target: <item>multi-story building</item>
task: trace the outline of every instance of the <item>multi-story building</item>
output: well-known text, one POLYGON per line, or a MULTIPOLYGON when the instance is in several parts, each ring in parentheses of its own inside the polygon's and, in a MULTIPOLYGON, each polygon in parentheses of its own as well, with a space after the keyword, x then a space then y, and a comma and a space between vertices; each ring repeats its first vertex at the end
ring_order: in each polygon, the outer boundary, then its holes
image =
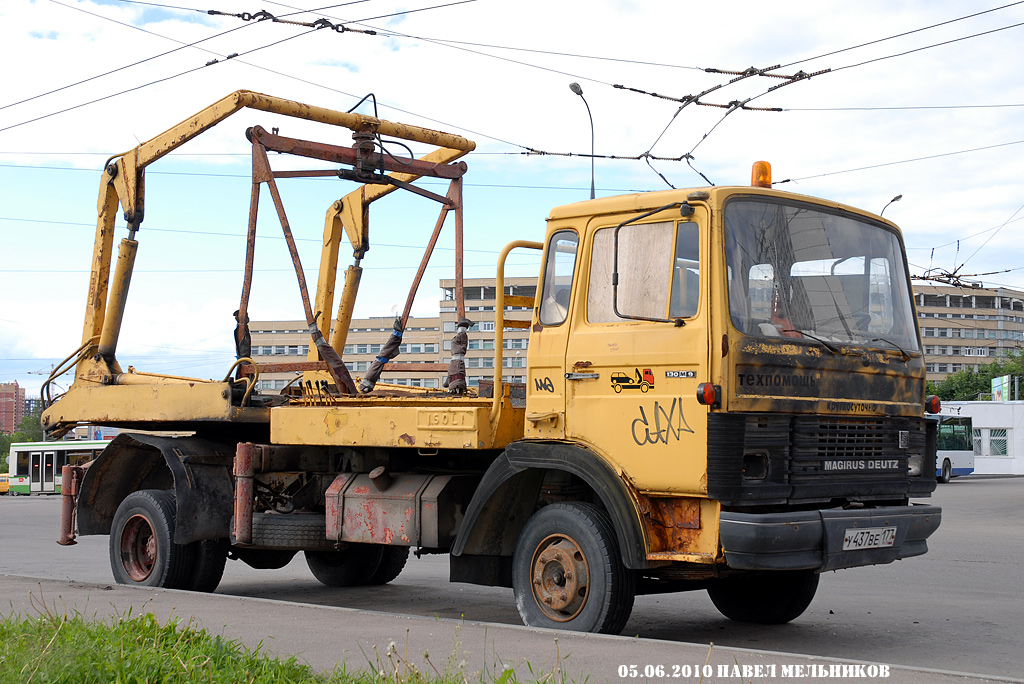
POLYGON ((951 373, 969 369, 975 369, 1019 351, 1024 344, 1024 292, 1007 288, 959 287, 940 285, 915 285, 914 290, 929 380, 939 381, 951 373))
MULTIPOLYGON (((477 386, 481 380, 493 379, 495 358, 495 332, 496 282, 493 277, 464 280, 465 315, 473 324, 469 331, 469 349, 466 355, 467 384, 477 386)), ((528 328, 508 328, 503 331, 502 382, 525 382, 529 332, 528 328)), ((458 317, 455 307, 455 280, 444 279, 440 283, 445 297, 441 304, 441 315, 445 360, 450 359, 451 339, 455 332, 458 317)), ((536 294, 536 278, 505 278, 505 295, 534 298, 536 294)), ((532 307, 506 307, 505 318, 529 322, 532 312, 532 307)))
POLYGON ((0 383, 0 433, 11 434, 18 429, 25 414, 25 390, 16 381, 12 383, 0 383))
MULTIPOLYGON (((915 285, 914 290, 929 380, 939 381, 951 373, 975 368, 1020 350, 1024 344, 1024 291, 1000 288, 915 285)), ((469 349, 466 355, 467 379, 470 387, 493 377, 494 367, 496 286, 493 278, 465 279, 464 288, 466 315, 473 324, 469 333, 469 349)), ((451 357, 451 341, 457 322, 454 279, 439 281, 445 298, 439 302, 438 318, 409 318, 397 363, 447 364, 451 357)), ((271 357, 290 357, 296 361, 305 360, 310 340, 303 321, 251 322, 253 356, 257 361, 271 357)), ((343 353, 344 361, 354 375, 365 372, 392 332, 393 316, 353 320, 343 353)), ((503 335, 502 376, 504 382, 525 382, 526 355, 529 339, 529 329, 506 328, 503 335)), ((421 372, 386 370, 381 382, 439 389, 444 373, 432 370, 421 372)), ((534 297, 537 291, 535 278, 506 278, 505 295, 534 297)), ((280 391, 297 373, 261 375, 260 390, 280 391)), ((529 307, 506 307, 506 318, 530 320, 529 307)))
POLYGON ((41 398, 37 396, 33 398, 31 397, 25 399, 24 404, 24 415, 30 415, 34 413, 41 413, 43 406, 41 398))
MULTIPOLYGON (((409 370, 409 364, 447 364, 451 358, 451 340, 455 333, 458 315, 455 309, 455 280, 441 280, 444 298, 439 304, 439 316, 435 318, 411 317, 404 331, 399 355, 391 365, 402 364, 402 370, 389 370, 386 365, 380 382, 399 385, 429 388, 441 388, 445 373, 432 368, 423 371, 409 370)), ((466 316, 473 324, 469 332, 469 348, 465 357, 467 381, 472 388, 493 377, 495 358, 495 278, 485 279, 467 279, 464 283, 466 316)), ((252 355, 255 361, 271 363, 306 360, 310 343, 306 323, 294 321, 251 321, 252 355)), ((394 316, 353 319, 342 355, 345 364, 355 377, 367 370, 392 333, 394 316)), ((505 382, 524 382, 529 329, 508 328, 503 332, 502 377, 505 382)), ((299 372, 261 373, 258 389, 265 392, 278 392, 299 376, 299 372)), ((505 294, 530 297, 535 296, 536 280, 531 278, 506 278, 505 294)), ((530 320, 531 308, 518 306, 506 308, 506 319, 530 320)))

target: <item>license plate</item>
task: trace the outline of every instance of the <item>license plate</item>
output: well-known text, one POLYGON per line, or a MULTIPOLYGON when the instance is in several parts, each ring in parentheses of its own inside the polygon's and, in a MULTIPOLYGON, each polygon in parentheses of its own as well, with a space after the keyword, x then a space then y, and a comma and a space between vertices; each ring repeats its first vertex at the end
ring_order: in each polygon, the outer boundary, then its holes
POLYGON ((889 547, 893 546, 896 534, 896 527, 885 527, 883 528, 852 528, 846 530, 842 547, 844 551, 889 547))

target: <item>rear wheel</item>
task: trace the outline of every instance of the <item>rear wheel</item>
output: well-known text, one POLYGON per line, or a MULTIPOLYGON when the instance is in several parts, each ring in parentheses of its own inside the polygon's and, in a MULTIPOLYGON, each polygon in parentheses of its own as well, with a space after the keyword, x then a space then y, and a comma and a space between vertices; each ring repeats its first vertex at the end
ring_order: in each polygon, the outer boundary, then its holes
POLYGON ((708 593, 713 603, 724 616, 735 621, 764 624, 781 624, 789 622, 802 614, 813 600, 820 576, 810 571, 779 571, 741 576, 721 580, 714 586, 708 588, 708 593))
POLYGON ((338 551, 304 551, 307 564, 316 579, 325 585, 336 587, 348 587, 366 584, 380 565, 382 547, 377 545, 357 544, 338 551))
POLYGON ((366 581, 366 585, 381 585, 386 584, 397 578, 404 568, 408 560, 409 552, 409 547, 382 546, 380 561, 377 567, 366 581))
POLYGON ((193 562, 187 583, 183 588, 194 591, 209 593, 215 591, 222 578, 229 548, 229 543, 227 539, 212 539, 198 541, 191 544, 193 555, 193 562))
POLYGON ((940 476, 937 478, 939 482, 945 484, 950 482, 951 478, 951 464, 948 459, 944 459, 942 464, 940 476))
POLYGON ((175 523, 175 501, 173 493, 165 490, 141 490, 128 494, 115 513, 109 539, 109 555, 114 578, 118 583, 142 586, 153 586, 169 588, 186 588, 194 562, 194 550, 191 545, 180 545, 173 542, 175 523))
POLYGON ((611 521, 605 512, 588 502, 552 503, 530 517, 519 538, 513 560, 513 586, 518 610, 526 625, 579 631, 619 633, 631 614, 636 588, 635 574, 623 566, 611 521))

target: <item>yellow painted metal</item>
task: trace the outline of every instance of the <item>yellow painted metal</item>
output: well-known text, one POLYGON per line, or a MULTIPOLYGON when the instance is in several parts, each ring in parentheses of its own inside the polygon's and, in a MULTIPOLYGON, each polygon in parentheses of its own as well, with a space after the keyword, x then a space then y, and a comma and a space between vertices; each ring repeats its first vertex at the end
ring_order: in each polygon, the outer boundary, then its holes
POLYGON ((332 343, 340 355, 346 342, 362 273, 362 268, 351 266, 345 271, 345 285, 342 299, 339 304, 334 331, 332 335, 332 343))
POLYGON ((521 437, 524 410, 504 403, 497 421, 490 419, 491 401, 486 399, 451 397, 400 398, 386 397, 362 397, 351 399, 341 399, 333 406, 295 407, 285 406, 270 409, 270 441, 279 444, 326 445, 361 447, 409 447, 426 450, 447 449, 489 450, 502 448, 521 437))
MULTIPOLYGON (((706 495, 707 408, 697 404, 696 387, 709 373, 709 324, 711 319, 707 276, 709 245, 708 211, 697 205, 694 215, 681 220, 678 211, 668 210, 644 220, 653 223, 697 223, 701 242, 701 277, 704 282, 697 314, 680 327, 662 322, 626 320, 593 323, 588 320, 587 287, 575 287, 568 322, 572 332, 566 341, 565 372, 596 374, 596 378, 567 381, 565 392, 565 436, 607 456, 640 492, 706 495), (617 374, 637 381, 624 385, 613 382, 617 374)), ((587 283, 594 250, 594 235, 601 230, 613 230, 616 225, 635 216, 635 212, 606 214, 587 222, 577 261, 578 280, 587 283)), ((619 271, 647 267, 620 261, 619 271)), ((665 272, 664 290, 670 289, 670 273, 665 272)), ((682 201, 685 195, 672 198, 682 201)))
POLYGON ((110 182, 111 176, 105 172, 101 183, 97 210, 98 214, 90 281, 86 307, 86 313, 82 344, 93 338, 98 338, 102 330, 105 311, 115 227, 117 200, 116 191, 110 182))
POLYGON ((123 238, 119 246, 118 256, 114 274, 113 285, 110 295, 110 302, 105 316, 97 353, 109 359, 113 357, 116 347, 123 317, 139 242, 123 238))
POLYGON ((256 423, 269 421, 269 412, 265 409, 236 407, 231 405, 229 383, 218 382, 165 384, 153 382, 142 385, 81 386, 67 393, 44 413, 43 424, 45 429, 79 423, 123 425, 141 424, 168 429, 188 429, 189 424, 204 423, 256 423))
MULTIPOLYGON (((321 334, 330 342, 331 314, 335 292, 340 246, 340 240, 343 233, 343 228, 338 214, 341 206, 341 202, 335 202, 328 210, 325 218, 324 233, 318 277, 318 282, 313 305, 313 313, 320 312, 321 316, 317 321, 321 334)), ((316 351, 311 346, 308 360, 317 360, 318 356, 316 351)))
MULTIPOLYGON (((358 132, 378 134, 436 146, 421 159, 434 163, 449 163, 473 150, 476 144, 460 136, 360 115, 311 106, 298 102, 245 90, 232 93, 135 148, 108 160, 101 183, 97 207, 98 215, 90 281, 82 338, 85 349, 76 368, 76 377, 69 394, 74 394, 80 386, 108 383, 122 372, 114 357, 137 244, 131 239, 122 244, 113 291, 109 292, 115 220, 119 204, 129 228, 134 229, 143 218, 145 199, 144 171, 146 167, 243 108, 248 108, 350 129, 358 132)), ((325 242, 316 301, 324 315, 320 322, 325 337, 329 328, 341 234, 345 231, 360 257, 368 246, 368 204, 392 191, 395 187, 363 186, 338 203, 332 214, 329 210, 325 230, 325 242)), ((409 173, 392 173, 397 180, 409 182, 419 177, 409 173)), ((350 270, 346 282, 359 283, 350 270)), ((334 337, 343 344, 345 333, 334 337)))
POLYGON ((499 255, 497 264, 496 281, 495 330, 495 355, 492 405, 489 417, 491 421, 497 420, 501 406, 503 392, 502 388, 503 352, 503 333, 506 322, 504 316, 504 310, 506 299, 504 284, 504 272, 506 259, 512 250, 519 248, 543 250, 543 244, 539 242, 521 240, 511 242, 505 246, 499 255))

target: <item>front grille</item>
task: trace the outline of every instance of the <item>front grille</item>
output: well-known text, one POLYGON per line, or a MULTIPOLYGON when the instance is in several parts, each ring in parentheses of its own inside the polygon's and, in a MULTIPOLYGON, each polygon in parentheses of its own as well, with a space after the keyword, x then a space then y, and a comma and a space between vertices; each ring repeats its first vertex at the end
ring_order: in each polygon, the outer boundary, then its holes
POLYGON ((817 416, 773 414, 713 414, 708 415, 708 490, 710 495, 728 505, 777 504, 806 504, 840 499, 861 500, 901 498, 909 491, 908 454, 925 452, 927 430, 923 419, 900 417, 817 416), (768 459, 768 475, 759 481, 743 477, 743 458, 753 453, 768 459), (900 448, 901 432, 905 432, 904 439, 907 448, 900 448))

